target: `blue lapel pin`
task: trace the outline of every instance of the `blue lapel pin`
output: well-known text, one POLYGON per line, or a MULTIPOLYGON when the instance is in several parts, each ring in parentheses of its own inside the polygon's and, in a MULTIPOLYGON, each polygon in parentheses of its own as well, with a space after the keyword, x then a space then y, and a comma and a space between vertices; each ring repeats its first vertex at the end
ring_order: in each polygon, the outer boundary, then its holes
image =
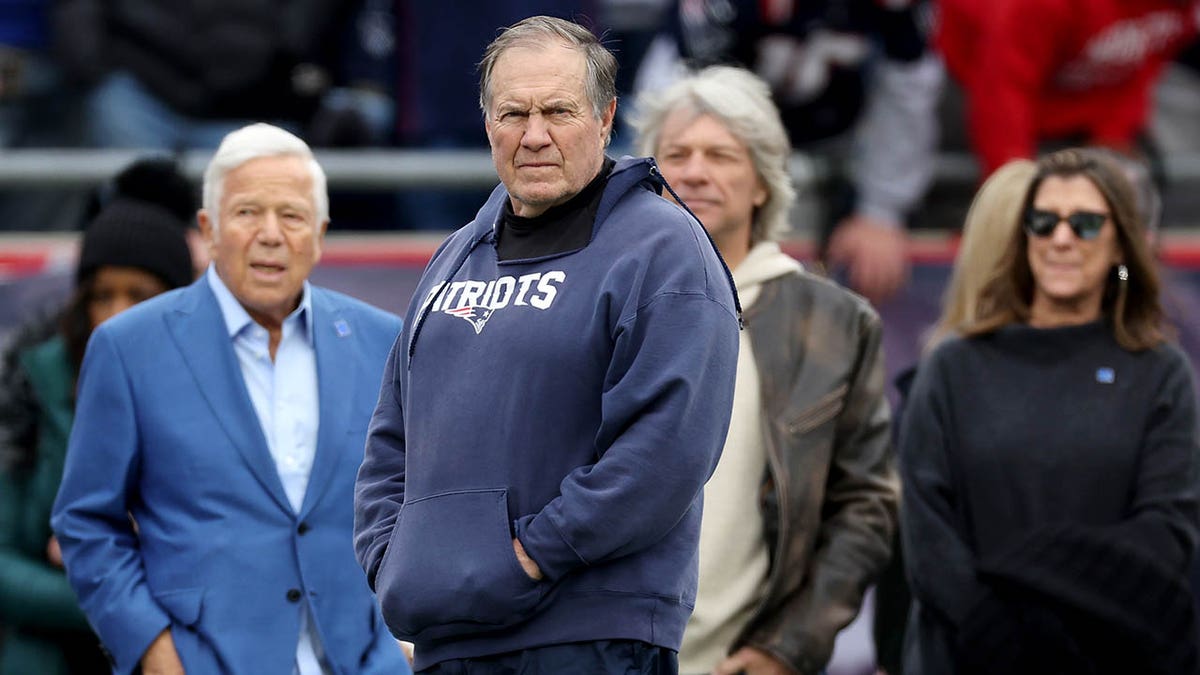
POLYGON ((1109 367, 1101 367, 1096 370, 1095 378, 1098 383, 1107 384, 1113 384, 1115 381, 1115 372, 1113 368, 1109 367))
POLYGON ((334 322, 334 327, 336 332, 339 337, 347 337, 352 333, 348 323, 344 319, 339 319, 334 322))

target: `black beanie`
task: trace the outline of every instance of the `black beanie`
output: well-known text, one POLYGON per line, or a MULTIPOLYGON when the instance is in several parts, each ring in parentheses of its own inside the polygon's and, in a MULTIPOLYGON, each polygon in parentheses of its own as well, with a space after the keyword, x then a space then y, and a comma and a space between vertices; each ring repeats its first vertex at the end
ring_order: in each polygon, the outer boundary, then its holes
POLYGON ((112 199, 129 198, 163 206, 172 212, 189 227, 195 225, 196 212, 199 207, 198 190, 182 173, 177 163, 169 157, 151 156, 135 161, 112 179, 112 199))
POLYGON ((185 234, 186 224, 169 211, 157 205, 122 197, 107 204, 85 229, 76 275, 76 285, 103 266, 119 266, 139 268, 158 276, 171 289, 189 284, 194 276, 191 256, 185 234))

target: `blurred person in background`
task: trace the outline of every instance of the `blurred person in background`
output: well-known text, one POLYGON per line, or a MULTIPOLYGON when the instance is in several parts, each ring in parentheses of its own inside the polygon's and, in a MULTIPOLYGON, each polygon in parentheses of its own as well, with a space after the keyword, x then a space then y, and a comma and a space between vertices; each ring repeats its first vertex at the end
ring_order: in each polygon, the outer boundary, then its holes
POLYGON ((39 340, 35 332, 27 332, 6 351, 0 390, 0 625, 6 633, 0 643, 0 675, 72 675, 110 671, 64 574, 61 552, 50 526, 50 510, 61 480, 75 405, 76 383, 87 339, 99 324, 135 304, 173 288, 187 285, 193 279, 191 259, 184 236, 185 225, 173 214, 157 205, 124 198, 106 204, 84 231, 73 293, 52 336, 39 340))
POLYGON ((196 221, 196 212, 199 207, 199 188, 183 174, 178 162, 170 156, 150 153, 137 159, 125 167, 110 180, 97 187, 92 193, 85 208, 84 216, 88 221, 107 204, 112 201, 125 198, 156 204, 170 211, 185 228, 185 233, 193 259, 194 277, 200 275, 208 265, 209 259, 207 247, 199 231, 196 221))
POLYGON ((199 2, 172 0, 143 0, 136 2, 108 2, 104 0, 59 0, 52 4, 51 25, 55 54, 67 72, 90 88, 85 105, 88 141, 94 147, 167 149, 215 148, 226 134, 254 119, 271 120, 297 131, 305 128, 333 83, 333 65, 345 26, 363 1, 347 3, 336 0, 231 0, 199 2))
MULTIPOLYGON (((604 29, 605 41, 618 57, 618 70, 616 78, 616 86, 619 99, 632 100, 635 90, 635 80, 646 51, 660 30, 666 11, 674 5, 673 0, 599 0, 600 24, 604 29)), ((627 105, 619 108, 614 130, 614 143, 621 148, 632 148, 636 141, 632 128, 628 124, 625 114, 632 107, 627 105)))
POLYGON ((61 147, 75 144, 79 140, 73 129, 81 122, 77 92, 67 85, 64 75, 49 53, 50 35, 48 16, 52 4, 50 0, 2 0, 0 4, 0 147, 61 147))
MULTIPOLYGON (((986 180, 975 195, 966 216, 950 279, 941 301, 941 313, 924 340, 923 353, 929 353, 944 340, 961 333, 975 322, 979 314, 979 298, 985 286, 995 275, 999 261, 1021 220, 1021 212, 1037 165, 1031 160, 1017 159, 1002 166, 986 180)), ((904 672, 902 661, 903 642, 911 603, 911 595, 904 573, 900 533, 897 527, 893 542, 893 555, 876 586, 873 627, 878 668, 889 675, 899 675, 904 672)), ((915 364, 896 377, 895 385, 900 394, 900 402, 893 418, 893 437, 898 438, 904 403, 919 365, 915 364)))
POLYGON ((818 222, 804 223, 818 235, 823 260, 832 270, 843 273, 850 286, 878 304, 905 286, 909 272, 906 223, 931 181, 937 140, 937 108, 943 76, 940 63, 927 47, 924 14, 928 3, 912 0, 885 2, 870 0, 796 2, 741 0, 680 0, 667 10, 667 23, 645 56, 638 77, 638 91, 660 91, 691 69, 720 63, 746 66, 769 83, 793 148, 830 161, 831 183, 818 187, 823 201, 818 222))
POLYGON ((305 142, 279 127, 256 123, 228 134, 206 169, 199 222, 213 260, 203 277, 188 286, 154 299, 98 327, 84 357, 66 465, 51 521, 80 604, 119 672, 206 673, 409 673, 402 651, 387 632, 352 547, 353 486, 382 365, 400 327, 398 318, 338 293, 310 285, 306 279, 320 257, 329 216, 324 174, 305 142))
POLYGON ((347 4, 346 18, 339 22, 340 33, 331 36, 338 46, 330 58, 330 87, 323 95, 306 128, 306 135, 313 147, 372 147, 393 145, 395 138, 395 100, 397 36, 395 13, 396 0, 356 0, 347 4))
POLYGON ((950 73, 964 89, 968 136, 985 176, 1011 158, 1034 158, 1039 150, 1070 145, 1100 145, 1155 160, 1158 154, 1147 134, 1154 86, 1163 68, 1196 38, 1199 0, 939 0, 936 42, 950 73))
POLYGON ((950 278, 942 299, 942 312, 925 341, 924 353, 930 353, 939 343, 952 336, 959 335, 979 318, 979 301, 984 288, 994 275, 1004 250, 1020 225, 1023 206, 1037 167, 1032 160, 1016 159, 1008 162, 985 181, 976 194, 967 213, 950 278))
POLYGON ((1200 153, 1200 36, 1196 36, 1165 69, 1155 85, 1150 125, 1150 134, 1164 155, 1194 155, 1200 153))
MULTIPOLYGON (((51 53, 51 34, 48 17, 53 0, 0 0, 0 154, 6 149, 23 149, 76 147, 83 142, 82 91, 66 75, 51 53)), ((14 188, 0 183, 0 230, 71 230, 76 228, 87 194, 81 189, 14 188)))
MULTIPOLYGON (((80 220, 72 225, 80 232, 85 232, 90 224, 108 204, 118 201, 133 201, 159 206, 175 218, 171 221, 183 228, 191 251, 197 276, 207 264, 207 247, 198 238, 198 229, 195 224, 195 214, 199 205, 198 190, 181 172, 176 162, 167 156, 147 155, 134 161, 108 180, 88 191, 80 206, 80 220)), ((55 298, 51 306, 38 307, 15 330, 21 342, 30 345, 49 338, 58 331, 62 310, 59 299, 55 298)))
POLYGON ((923 361, 908 399, 899 437, 903 490, 901 535, 914 604, 905 645, 905 673, 1184 673, 1197 669, 1197 627, 1186 575, 1193 558, 1197 534, 1197 409, 1190 363, 1168 339, 1159 297, 1159 281, 1131 186, 1119 166, 1099 154, 1068 149, 1042 157, 996 272, 981 291, 974 321, 943 342, 923 361))
MULTIPOLYGON (((997 273, 997 266, 1015 230, 1020 227, 1030 184, 1037 171, 1035 162, 1027 159, 1012 159, 992 173, 975 194, 966 216, 950 279, 942 298, 940 315, 923 340, 922 354, 929 355, 943 340, 961 335, 979 319, 979 302, 984 289, 997 273)), ((902 547, 897 535, 893 556, 876 587, 873 631, 879 668, 890 675, 904 673, 902 653, 911 600, 910 588, 904 576, 902 547)), ((1110 149, 1093 147, 1080 150, 1086 155, 1100 156, 1120 166, 1134 190, 1136 210, 1152 246, 1156 241, 1161 204, 1156 188, 1145 165, 1132 157, 1110 149)), ((919 363, 900 372, 894 383, 900 396, 894 424, 897 438, 905 402, 917 373, 919 363)))
POLYGON ((686 674, 819 675, 829 661, 837 635, 859 612, 865 591, 887 561, 897 516, 898 482, 892 460, 879 317, 862 298, 809 273, 774 241, 785 232, 794 192, 786 166, 791 148, 766 82, 745 69, 715 65, 676 82, 662 92, 644 92, 637 103, 638 152, 654 156, 676 197, 700 219, 731 268, 744 311, 730 431, 716 471, 706 485, 701 533, 699 592, 680 652, 680 671, 686 674))

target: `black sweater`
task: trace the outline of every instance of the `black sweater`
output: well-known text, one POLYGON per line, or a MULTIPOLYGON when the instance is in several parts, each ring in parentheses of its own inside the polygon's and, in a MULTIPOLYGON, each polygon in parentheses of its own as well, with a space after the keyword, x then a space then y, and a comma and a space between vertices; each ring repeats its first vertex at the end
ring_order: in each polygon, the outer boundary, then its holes
POLYGON ((907 642, 917 661, 906 658, 906 672, 949 672, 956 632, 985 591, 976 575, 979 561, 997 554, 1035 527, 1056 524, 1127 528, 1151 554, 1174 570, 1186 570, 1197 535, 1197 413, 1190 366, 1181 351, 1170 344, 1137 353, 1117 345, 1108 322, 1053 329, 1013 325, 981 337, 949 341, 935 351, 921 369, 908 401, 899 448, 904 491, 902 528, 908 573, 919 608, 907 642))

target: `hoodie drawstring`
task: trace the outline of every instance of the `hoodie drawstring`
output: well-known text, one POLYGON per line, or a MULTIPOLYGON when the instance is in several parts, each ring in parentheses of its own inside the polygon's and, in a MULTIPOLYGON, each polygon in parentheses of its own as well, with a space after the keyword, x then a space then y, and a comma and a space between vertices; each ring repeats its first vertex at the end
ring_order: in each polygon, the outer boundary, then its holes
POLYGON ((479 235, 460 257, 450 272, 441 283, 439 288, 433 299, 426 303, 415 325, 409 342, 408 353, 408 368, 411 369, 411 361, 415 352, 416 343, 424 323, 432 308, 446 291, 451 281, 464 264, 476 247, 494 233, 490 230, 479 235))

